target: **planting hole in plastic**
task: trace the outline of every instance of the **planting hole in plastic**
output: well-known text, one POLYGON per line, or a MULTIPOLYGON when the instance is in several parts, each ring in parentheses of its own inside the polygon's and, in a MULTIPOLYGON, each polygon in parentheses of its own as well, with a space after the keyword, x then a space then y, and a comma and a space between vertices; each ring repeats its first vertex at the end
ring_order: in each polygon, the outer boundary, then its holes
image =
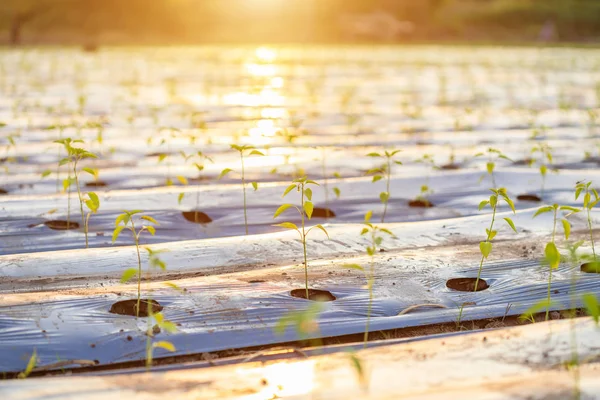
POLYGON ((198 211, 186 211, 181 213, 183 216, 187 221, 200 224, 204 224, 212 222, 212 220, 206 213, 198 211))
POLYGON ((136 313, 137 305, 137 299, 130 299, 128 300, 119 301, 111 305, 109 312, 115 314, 132 316, 147 317, 149 313, 149 309, 148 305, 151 304, 151 310, 153 314, 161 312, 163 308, 156 300, 140 299, 140 307, 139 314, 136 313))
POLYGON ((416 208, 427 208, 434 207, 434 204, 427 200, 419 199, 415 199, 408 202, 409 207, 416 208))
POLYGON ((314 207, 313 211, 312 218, 332 218, 336 217, 336 214, 331 210, 327 208, 314 207))
POLYGON ((581 265, 581 271, 587 273, 595 273, 600 274, 600 261, 591 261, 593 262, 588 262, 581 265))
POLYGON ((84 185, 87 187, 106 187, 107 185, 107 183, 103 181, 91 181, 93 182, 88 182, 84 185))
POLYGON ((56 230, 69 230, 78 229, 80 225, 76 222, 74 221, 56 220, 52 220, 44 222, 44 225, 51 229, 56 230))
POLYGON ((475 285, 478 279, 474 278, 451 278, 446 283, 446 287, 458 291, 466 292, 481 291, 485 290, 489 287, 488 283, 484 280, 480 278, 477 284, 477 290, 475 290, 475 285))
MULTIPOLYGON (((312 289, 308 289, 309 300, 324 302, 333 301, 337 299, 331 292, 324 290, 312 289)), ((295 289, 290 292, 291 297, 306 299, 306 289, 295 289)))
POLYGON ((539 196, 532 194, 523 194, 517 196, 517 199, 521 201, 539 202, 542 200, 539 196))

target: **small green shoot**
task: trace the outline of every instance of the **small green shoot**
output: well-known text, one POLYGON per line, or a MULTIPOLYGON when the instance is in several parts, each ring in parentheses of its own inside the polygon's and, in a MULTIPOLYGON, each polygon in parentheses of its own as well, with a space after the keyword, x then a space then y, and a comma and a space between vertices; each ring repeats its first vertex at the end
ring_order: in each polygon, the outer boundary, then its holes
POLYGON ((35 367, 38 362, 37 352, 35 348, 30 357, 27 365, 25 370, 19 373, 17 376, 18 379, 26 379, 33 371, 35 367))
POLYGON ((593 234, 591 212, 593 208, 597 205, 600 200, 597 190, 591 187, 592 181, 584 182, 577 182, 575 189, 575 199, 577 200, 582 193, 584 194, 583 199, 583 207, 586 211, 586 215, 591 246, 593 254, 593 261, 596 261, 597 257, 596 256, 594 239, 593 234))
MULTIPOLYGON (((474 158, 485 156, 487 157, 486 168, 486 173, 491 177, 493 186, 495 189, 496 185, 495 174, 496 163, 498 159, 505 159, 509 161, 513 161, 499 150, 494 148, 493 148, 489 148, 484 152, 477 153, 474 158)), ((484 174, 481 179, 486 176, 484 174)))
POLYGON ((376 152, 371 152, 366 156, 378 158, 385 158, 385 163, 380 167, 374 168, 367 171, 367 174, 374 174, 372 181, 373 183, 385 178, 386 182, 386 190, 379 195, 381 203, 385 204, 381 219, 381 223, 385 223, 385 218, 387 211, 388 203, 391 196, 390 191, 390 185, 392 166, 393 164, 402 165, 402 161, 394 160, 395 155, 402 150, 397 150, 389 151, 385 150, 383 154, 376 152))

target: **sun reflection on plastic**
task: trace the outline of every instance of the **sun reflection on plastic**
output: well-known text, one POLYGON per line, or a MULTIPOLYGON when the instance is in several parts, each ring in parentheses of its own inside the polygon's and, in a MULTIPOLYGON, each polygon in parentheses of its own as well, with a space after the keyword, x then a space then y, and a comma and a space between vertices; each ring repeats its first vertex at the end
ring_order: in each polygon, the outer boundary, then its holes
POLYGON ((263 382, 264 388, 256 393, 241 398, 245 400, 262 400, 304 395, 312 392, 315 386, 315 366, 316 364, 314 360, 308 360, 293 363, 277 364, 269 365, 263 368, 263 382))

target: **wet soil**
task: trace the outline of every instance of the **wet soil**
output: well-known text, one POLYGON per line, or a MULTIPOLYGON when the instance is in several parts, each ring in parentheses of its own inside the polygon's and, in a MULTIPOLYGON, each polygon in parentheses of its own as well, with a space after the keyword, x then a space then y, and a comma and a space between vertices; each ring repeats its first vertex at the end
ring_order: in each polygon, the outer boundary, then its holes
POLYGON ((408 202, 409 207, 416 208, 429 208, 434 207, 434 204, 427 200, 420 199, 416 199, 408 202))
POLYGON ((457 170, 461 168, 461 166, 457 164, 445 164, 440 167, 440 169, 445 170, 457 170))
POLYGON ((52 220, 44 222, 44 225, 51 229, 56 230, 70 230, 77 229, 80 227, 79 223, 75 222, 76 221, 57 220, 52 220))
POLYGON ((107 183, 103 181, 95 181, 91 182, 88 182, 84 185, 87 187, 106 187, 107 185, 107 183))
POLYGON ((206 224, 212 222, 212 220, 206 213, 199 211, 184 211, 186 212, 182 212, 182 216, 188 221, 194 223, 202 224, 206 224))
POLYGON ((480 291, 485 290, 489 287, 488 283, 484 280, 480 278, 478 283, 476 278, 451 278, 446 283, 446 287, 458 291, 467 292, 480 291), (477 290, 475 290, 475 285, 477 281, 477 290))
MULTIPOLYGON (((312 289, 308 289, 308 299, 313 301, 324 302, 333 301, 337 299, 331 292, 324 290, 312 289)), ((295 289, 290 292, 291 297, 306 299, 306 289, 295 289)))
POLYGON ((108 312, 115 314, 131 316, 147 317, 151 308, 152 313, 157 313, 162 311, 163 307, 155 300, 141 299, 140 304, 139 315, 137 312, 137 299, 131 299, 119 301, 113 304, 108 312))
POLYGON ((5 195, 9 193, 7 190, 0 188, 0 195, 5 195))

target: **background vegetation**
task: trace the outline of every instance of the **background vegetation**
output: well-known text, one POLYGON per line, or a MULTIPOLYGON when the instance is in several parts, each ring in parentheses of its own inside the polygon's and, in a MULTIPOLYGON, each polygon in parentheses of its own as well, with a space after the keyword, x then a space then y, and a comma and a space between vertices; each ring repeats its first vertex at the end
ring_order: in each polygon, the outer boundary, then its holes
POLYGON ((385 39, 395 41, 538 41, 543 27, 547 25, 546 40, 561 41, 598 41, 600 37, 600 1, 593 0, 254 0, 3 0, 0 10, 0 42, 5 43, 17 40, 23 43, 84 43, 92 41, 102 44, 234 42, 332 42, 382 39, 374 36, 350 34, 342 21, 347 16, 384 11, 398 20, 412 22, 412 32, 385 39))

